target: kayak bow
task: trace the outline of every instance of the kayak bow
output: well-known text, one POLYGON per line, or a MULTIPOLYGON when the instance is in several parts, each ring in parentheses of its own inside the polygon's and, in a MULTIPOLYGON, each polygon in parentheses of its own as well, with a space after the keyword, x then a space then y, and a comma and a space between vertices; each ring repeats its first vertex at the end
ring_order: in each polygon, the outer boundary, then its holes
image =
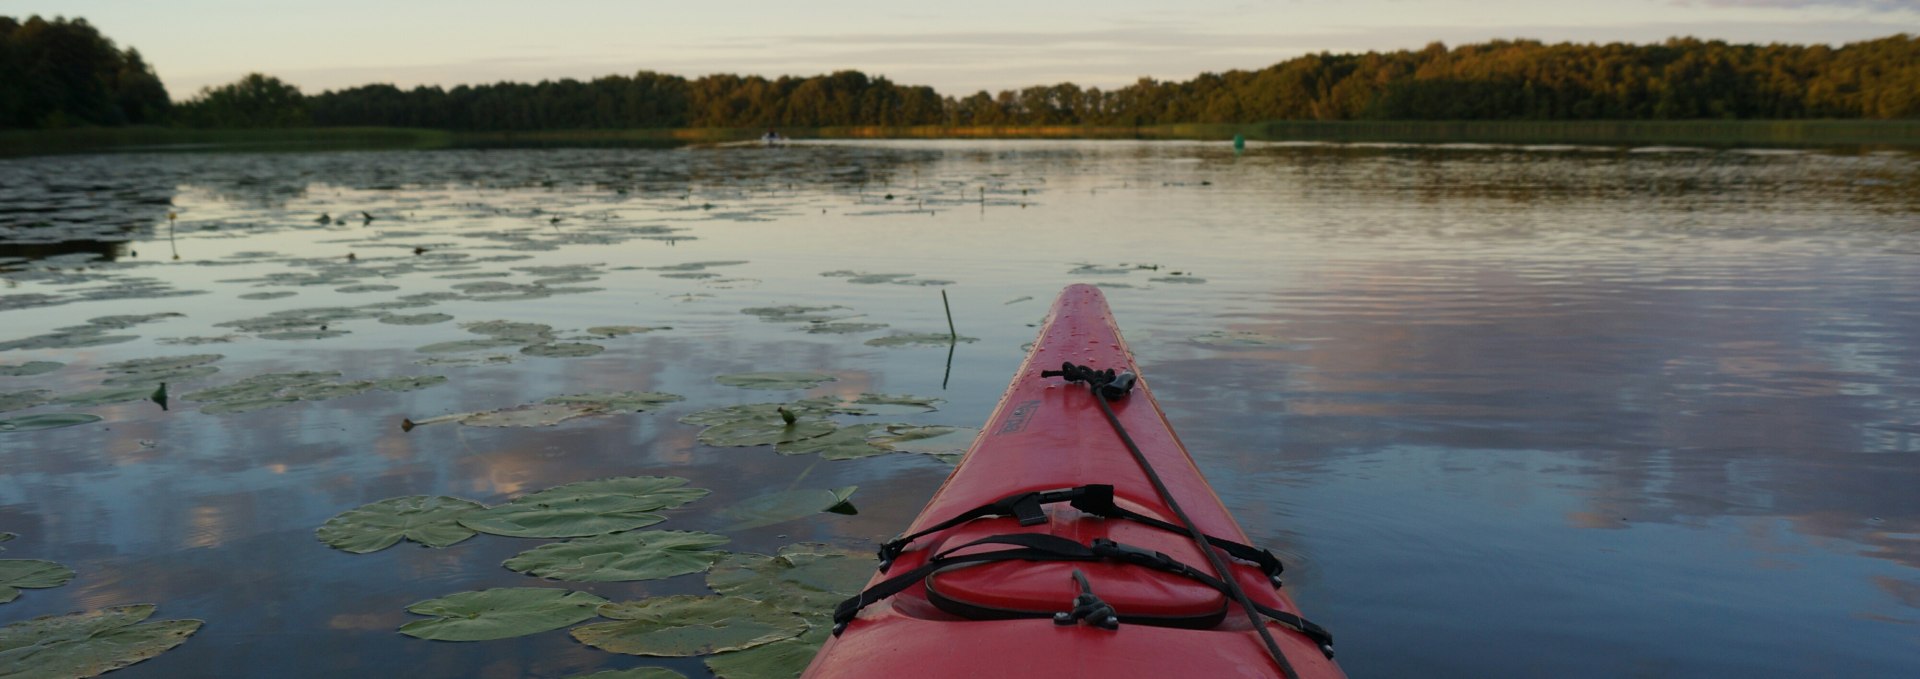
POLYGON ((1032 350, 972 447, 905 534, 881 547, 881 567, 864 592, 836 608, 834 631, 803 676, 814 678, 1094 677, 1344 677, 1332 658, 1331 635, 1304 618, 1281 588, 1281 564, 1272 554, 1252 545, 1193 463, 1141 378, 1100 291, 1090 285, 1072 285, 1061 293, 1032 350))

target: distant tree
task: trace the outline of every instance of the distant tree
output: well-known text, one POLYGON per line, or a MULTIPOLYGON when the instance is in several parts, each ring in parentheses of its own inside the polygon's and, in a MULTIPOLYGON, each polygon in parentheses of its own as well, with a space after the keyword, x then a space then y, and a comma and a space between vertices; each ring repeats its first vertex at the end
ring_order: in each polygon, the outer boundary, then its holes
POLYGON ((252 72, 231 84, 206 88, 179 107, 181 119, 192 126, 230 128, 269 128, 303 126, 309 123, 305 97, 297 88, 276 78, 252 72))
POLYGON ((10 17, 0 17, 0 128, 62 127, 80 125, 152 124, 166 120, 171 103, 161 82, 135 49, 121 50, 84 19, 30 17, 24 23, 10 17))

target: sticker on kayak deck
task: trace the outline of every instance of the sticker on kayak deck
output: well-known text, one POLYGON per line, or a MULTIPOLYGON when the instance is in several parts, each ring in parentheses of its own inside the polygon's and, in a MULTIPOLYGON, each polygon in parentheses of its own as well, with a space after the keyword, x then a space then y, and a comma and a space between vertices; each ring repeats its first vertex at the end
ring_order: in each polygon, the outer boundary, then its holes
POLYGON ((1024 430, 1029 423, 1033 414, 1037 411, 1040 404, 1040 400, 1029 400, 1018 405, 1009 415, 1007 420, 996 435, 1003 435, 1017 433, 1024 430))

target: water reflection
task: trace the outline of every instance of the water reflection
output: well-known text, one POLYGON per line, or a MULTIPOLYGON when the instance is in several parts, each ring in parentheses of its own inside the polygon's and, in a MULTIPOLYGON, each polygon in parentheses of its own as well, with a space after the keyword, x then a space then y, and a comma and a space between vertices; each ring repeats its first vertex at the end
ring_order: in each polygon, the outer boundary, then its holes
MULTIPOLYGON (((1050 296, 1066 282, 1101 282, 1170 417, 1247 531, 1287 556, 1295 597, 1342 636, 1343 662, 1355 675, 1584 676, 1807 672, 1897 676, 1920 671, 1909 648, 1920 613, 1920 419, 1920 288, 1920 169, 1912 155, 1257 145, 1241 156, 1203 144, 919 142, 749 148, 78 156, 0 161, 0 176, 68 178, 6 187, 5 204, 32 206, 45 225, 0 224, 1 343, 112 314, 185 313, 114 331, 125 343, 0 351, 0 366, 47 359, 69 365, 38 377, 0 377, 0 389, 94 390, 112 360, 216 352, 220 373, 178 381, 175 396, 268 372, 338 370, 343 381, 438 373, 447 384, 402 394, 378 391, 227 416, 137 401, 76 409, 106 417, 99 425, 0 436, 0 529, 20 533, 5 556, 59 560, 81 574, 66 588, 30 591, 3 609, 6 620, 143 601, 210 624, 189 643, 127 674, 542 676, 649 663, 593 651, 557 633, 483 644, 432 644, 394 634, 408 603, 470 588, 541 585, 498 564, 537 542, 482 536, 442 551, 403 546, 363 556, 326 549, 311 530, 341 510, 400 494, 448 494, 490 503, 574 480, 633 474, 683 475, 715 495, 673 512, 663 529, 718 530, 714 510, 781 488, 857 485, 859 513, 736 532, 731 550, 767 552, 800 539, 856 545, 897 532, 949 469, 922 454, 830 462, 757 448, 706 448, 678 418, 703 408, 792 397, 715 385, 715 374, 802 369, 840 377, 808 395, 885 391, 945 397, 939 412, 886 418, 970 427, 985 419, 1050 296), (606 324, 673 328, 609 339, 594 357, 546 358, 495 347, 512 362, 422 365, 418 346, 479 338, 458 325, 493 319, 549 324, 563 338, 606 324), (492 429, 444 423, 402 432, 400 419, 503 408, 566 393, 668 391, 688 399, 647 413, 584 418, 546 429, 492 429), (842 269, 946 279, 964 345, 886 350, 863 342, 880 334, 945 330, 936 289, 820 275, 842 269), (888 325, 864 334, 814 334, 740 313, 742 307, 837 304, 844 320, 888 325), (302 308, 340 336, 277 340, 243 323, 302 308), (448 313, 454 321, 412 327, 381 322, 384 314, 448 313), (178 264, 166 257, 166 211, 179 212, 178 264), (128 195, 109 221, 81 196, 128 195), (746 263, 697 271, 678 264, 732 260, 746 263), (1205 283, 1165 282, 1177 270, 1205 283)), ((697 579, 565 585, 615 599, 703 591, 697 579)), ((700 677, 697 661, 666 664, 700 677)))

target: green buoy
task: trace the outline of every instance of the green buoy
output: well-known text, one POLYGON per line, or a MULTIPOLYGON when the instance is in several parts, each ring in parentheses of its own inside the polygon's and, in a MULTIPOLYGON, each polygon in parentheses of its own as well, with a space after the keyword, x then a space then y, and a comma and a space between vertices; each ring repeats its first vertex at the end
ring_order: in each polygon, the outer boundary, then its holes
POLYGON ((1233 146, 1236 152, 1244 151, 1245 145, 1245 139, 1243 134, 1236 134, 1233 140, 1233 146))

